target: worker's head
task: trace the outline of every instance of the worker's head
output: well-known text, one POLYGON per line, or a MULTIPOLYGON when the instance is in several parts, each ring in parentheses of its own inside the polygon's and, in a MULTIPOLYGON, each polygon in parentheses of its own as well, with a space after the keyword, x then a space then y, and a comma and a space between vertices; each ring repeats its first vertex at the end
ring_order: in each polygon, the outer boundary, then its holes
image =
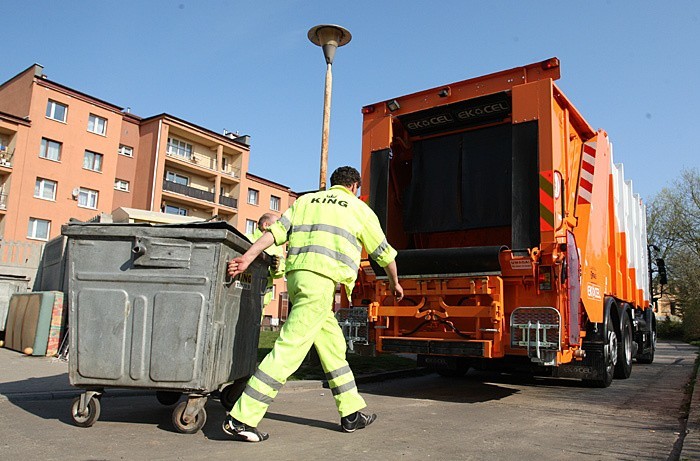
POLYGON ((356 193, 361 185, 361 180, 360 173, 355 168, 348 166, 343 166, 336 169, 332 174, 330 180, 331 186, 341 185, 356 193))
POLYGON ((265 213, 259 218, 258 223, 258 228, 262 231, 264 231, 270 227, 274 223, 278 220, 278 216, 272 213, 265 213))

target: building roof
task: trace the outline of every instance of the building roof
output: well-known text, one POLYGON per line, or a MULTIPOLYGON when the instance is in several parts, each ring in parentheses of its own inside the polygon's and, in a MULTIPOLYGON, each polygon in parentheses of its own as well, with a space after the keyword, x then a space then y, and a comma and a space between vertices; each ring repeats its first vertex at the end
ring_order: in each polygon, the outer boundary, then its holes
POLYGON ((285 190, 287 192, 291 195, 295 196, 298 195, 287 186, 281 184, 259 176, 253 174, 246 171, 246 178, 252 181, 264 184, 268 186, 276 188, 281 190, 285 190))
POLYGON ((44 75, 42 73, 41 77, 37 77, 35 81, 42 86, 49 87, 58 91, 70 94, 70 95, 113 111, 118 112, 122 112, 123 108, 103 100, 79 91, 57 82, 50 80, 44 75))
MULTIPOLYGON (((0 83, 0 87, 33 69, 35 80, 38 84, 42 85, 87 101, 122 114, 126 118, 132 119, 132 121, 141 123, 160 118, 169 118, 179 123, 190 126, 222 140, 250 149, 250 144, 211 130, 170 114, 164 113, 144 118, 131 113, 130 110, 95 97, 57 82, 49 79, 43 72, 43 67, 39 64, 33 64, 5 82, 0 83)), ((246 135, 236 137, 242 139, 246 139, 246 135)))
MULTIPOLYGON (((249 150, 251 145, 222 134, 211 130, 183 119, 167 113, 162 113, 160 114, 140 119, 141 123, 144 123, 161 118, 170 119, 181 124, 190 126, 196 130, 199 130, 226 142, 230 142, 243 147, 249 150)), ((243 138, 245 136, 238 136, 239 138, 243 138)))
POLYGON ((31 126, 31 121, 27 118, 23 118, 4 112, 0 111, 0 119, 7 121, 7 122, 21 124, 27 126, 31 126))

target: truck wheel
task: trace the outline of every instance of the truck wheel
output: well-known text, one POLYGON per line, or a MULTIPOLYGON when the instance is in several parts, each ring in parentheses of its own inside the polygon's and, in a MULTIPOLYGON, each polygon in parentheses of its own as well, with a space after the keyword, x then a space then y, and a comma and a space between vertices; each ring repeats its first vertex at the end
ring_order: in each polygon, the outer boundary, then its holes
POLYGON ((590 387, 605 388, 610 386, 613 380, 615 368, 617 361, 618 348, 617 339, 614 329, 612 319, 608 316, 606 324, 606 333, 607 341, 603 349, 602 357, 594 363, 598 376, 594 379, 584 379, 583 382, 590 387))
MULTIPOLYGON (((650 335, 649 342, 649 346, 646 352, 637 355, 637 362, 643 364, 649 364, 653 363, 655 354, 657 334, 656 329, 655 314, 652 312, 650 312, 648 323, 651 326, 649 334, 650 335)), ((640 345, 644 347, 644 344, 640 345)))
POLYGON ((633 332, 631 323, 627 314, 623 312, 620 327, 620 336, 617 343, 618 347, 617 358, 618 359, 615 368, 614 377, 620 379, 627 379, 631 375, 632 365, 633 332))

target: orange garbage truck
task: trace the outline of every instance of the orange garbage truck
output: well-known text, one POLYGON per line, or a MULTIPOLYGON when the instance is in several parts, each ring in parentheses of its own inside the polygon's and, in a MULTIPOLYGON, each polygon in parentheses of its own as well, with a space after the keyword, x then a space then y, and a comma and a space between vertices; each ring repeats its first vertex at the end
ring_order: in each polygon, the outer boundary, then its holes
POLYGON ((397 263, 405 298, 398 302, 392 297, 384 270, 369 259, 363 260, 350 305, 338 310, 338 318, 352 349, 360 343, 374 352, 417 353, 419 364, 451 376, 464 374, 470 368, 518 370, 580 379, 596 387, 608 387, 615 378, 629 378, 634 360, 648 364, 654 360, 656 325, 650 290, 645 206, 624 177, 622 164, 614 164, 612 145, 605 131, 594 129, 554 82, 561 76, 559 59, 553 59, 446 85, 364 106, 362 152, 363 198, 377 214, 390 244, 398 250, 397 263))

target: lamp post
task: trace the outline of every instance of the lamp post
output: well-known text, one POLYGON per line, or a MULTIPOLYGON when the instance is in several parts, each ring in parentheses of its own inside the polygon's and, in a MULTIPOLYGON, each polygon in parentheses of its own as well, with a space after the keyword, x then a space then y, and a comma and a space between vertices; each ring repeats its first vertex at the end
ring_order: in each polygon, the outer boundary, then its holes
POLYGON ((326 182, 330 118, 330 114, 332 83, 332 74, 331 69, 336 49, 348 43, 352 38, 350 32, 344 28, 336 25, 318 25, 309 29, 308 36, 309 40, 316 45, 322 47, 327 67, 326 68, 322 133, 320 174, 319 187, 320 191, 326 189, 326 182))

